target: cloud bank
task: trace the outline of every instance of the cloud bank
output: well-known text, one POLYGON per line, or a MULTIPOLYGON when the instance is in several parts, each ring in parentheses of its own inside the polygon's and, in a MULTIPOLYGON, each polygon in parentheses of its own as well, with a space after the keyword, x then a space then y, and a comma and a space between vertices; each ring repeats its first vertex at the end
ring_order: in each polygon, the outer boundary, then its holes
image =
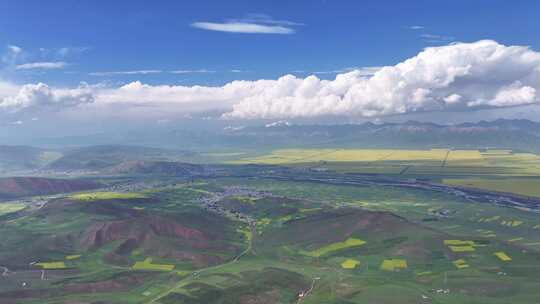
POLYGON ((72 89, 55 89, 41 83, 22 86, 17 94, 8 95, 0 93, 0 112, 20 112, 40 108, 52 108, 58 111, 68 108, 73 112, 94 110, 102 114, 113 112, 117 115, 148 116, 167 116, 205 111, 220 111, 225 119, 279 119, 312 118, 332 116, 341 117, 370 117, 436 110, 471 110, 514 106, 538 103, 540 86, 540 53, 523 46, 506 46, 491 40, 483 40, 472 43, 457 43, 444 46, 427 48, 415 56, 393 66, 375 67, 369 74, 360 69, 337 74, 334 80, 324 80, 312 75, 302 79, 289 74, 275 80, 235 81, 217 87, 197 86, 148 85, 137 81, 120 87, 82 86, 72 89))

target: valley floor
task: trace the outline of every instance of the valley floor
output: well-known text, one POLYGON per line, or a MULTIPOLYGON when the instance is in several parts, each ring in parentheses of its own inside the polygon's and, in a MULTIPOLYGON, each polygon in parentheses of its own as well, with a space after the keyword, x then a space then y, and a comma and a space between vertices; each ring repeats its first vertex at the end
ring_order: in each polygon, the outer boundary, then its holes
POLYGON ((328 173, 327 180, 300 175, 286 178, 275 172, 248 174, 240 172, 235 176, 200 179, 156 178, 130 178, 100 179, 109 186, 97 190, 50 196, 37 208, 33 200, 13 200, 3 208, 0 217, 0 303, 356 303, 534 303, 540 295, 540 215, 531 208, 493 203, 481 195, 473 196, 423 187, 412 187, 389 183, 387 179, 347 177, 342 180, 328 173))

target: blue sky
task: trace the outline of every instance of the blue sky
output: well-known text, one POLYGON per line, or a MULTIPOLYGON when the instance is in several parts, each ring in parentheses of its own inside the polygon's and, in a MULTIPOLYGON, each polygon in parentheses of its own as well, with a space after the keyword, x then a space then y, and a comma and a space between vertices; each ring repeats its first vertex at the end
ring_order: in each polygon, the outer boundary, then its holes
POLYGON ((8 134, 47 132, 67 133, 78 128, 91 132, 136 124, 165 126, 198 120, 206 125, 209 119, 222 124, 290 120, 304 123, 380 121, 415 119, 443 123, 503 118, 540 119, 540 35, 539 1, 466 0, 450 1, 326 1, 322 0, 288 1, 74 1, 0 0, 0 124, 8 134))
MULTIPOLYGON (((191 84, 221 84, 234 79, 274 78, 292 72, 301 76, 316 72, 326 72, 355 67, 391 65, 413 56, 426 46, 445 44, 452 41, 474 41, 482 39, 492 39, 504 44, 528 45, 535 49, 540 49, 540 38, 537 34, 540 24, 537 14, 540 9, 540 1, 432 1, 202 1, 195 1, 74 1, 0 1, 0 46, 15 45, 21 47, 26 53, 25 59, 29 62, 61 61, 67 63, 63 69, 4 71, 4 78, 19 82, 45 81, 55 85, 76 84, 81 81, 92 83, 104 81, 125 82, 140 80, 146 83, 191 84), (195 22, 225 22, 229 20, 249 19, 251 14, 263 14, 274 20, 289 21, 299 25, 286 26, 294 30, 294 34, 245 34, 220 32, 199 29, 189 25, 195 22), (176 74, 164 72, 160 73, 92 76, 91 73, 130 71, 141 70, 206 70, 207 72, 176 74), (63 55, 54 52, 64 48, 73 49, 63 55), (415 30, 411 26, 424 27, 415 30)), ((330 72, 319 77, 334 77, 330 72)))

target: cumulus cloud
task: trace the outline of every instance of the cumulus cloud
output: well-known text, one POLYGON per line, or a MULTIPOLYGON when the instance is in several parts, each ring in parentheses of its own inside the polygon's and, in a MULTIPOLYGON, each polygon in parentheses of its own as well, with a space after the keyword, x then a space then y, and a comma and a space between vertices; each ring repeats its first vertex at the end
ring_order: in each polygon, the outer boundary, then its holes
POLYGON ((0 101, 1 101, 3 97, 11 96, 12 95, 17 94, 17 93, 19 90, 19 86, 18 86, 15 84, 9 82, 3 81, 0 78, 0 101))
POLYGON ((39 69, 61 69, 68 65, 67 64, 66 62, 32 62, 34 63, 29 63, 21 64, 16 66, 16 69, 20 70, 39 69))
POLYGON ((386 66, 376 72, 370 78, 363 77, 356 71, 337 75, 335 80, 321 80, 313 75, 303 79, 292 76, 285 76, 268 84, 267 88, 237 103, 226 116, 233 118, 290 118, 335 115, 370 117, 426 110, 463 109, 484 106, 503 107, 539 102, 535 92, 540 86, 540 54, 524 46, 505 46, 489 39, 472 43, 458 43, 440 47, 431 47, 408 59, 394 66, 386 66))
POLYGON ((532 87, 528 86, 522 86, 520 82, 517 82, 509 86, 503 87, 499 90, 498 90, 494 98, 489 100, 481 99, 474 101, 468 103, 469 106, 481 106, 483 105, 501 107, 506 106, 510 106, 527 104, 532 103, 536 101, 536 89, 532 87))
POLYGON ((415 56, 393 66, 374 67, 369 70, 359 69, 337 74, 333 80, 321 79, 314 75, 303 78, 287 75, 275 80, 235 81, 219 86, 148 85, 137 81, 119 87, 83 86, 72 89, 53 89, 44 84, 24 85, 16 94, 0 97, 0 111, 21 111, 38 107, 79 109, 80 114, 91 110, 102 115, 108 114, 168 119, 175 115, 185 115, 190 113, 210 111, 224 113, 222 117, 232 119, 273 119, 314 118, 327 116, 370 117, 436 110, 469 110, 500 107, 508 107, 536 103, 540 101, 537 92, 540 88, 540 54, 524 46, 505 46, 489 39, 472 43, 456 43, 444 46, 427 48, 415 56))
POLYGON ((29 110, 37 108, 51 108, 62 109, 75 106, 82 104, 94 102, 94 97, 89 88, 85 86, 81 86, 75 89, 51 89, 48 85, 41 83, 36 84, 29 84, 22 86, 16 95, 8 96, 0 99, 0 110, 3 110, 7 112, 17 112, 23 110, 29 110))

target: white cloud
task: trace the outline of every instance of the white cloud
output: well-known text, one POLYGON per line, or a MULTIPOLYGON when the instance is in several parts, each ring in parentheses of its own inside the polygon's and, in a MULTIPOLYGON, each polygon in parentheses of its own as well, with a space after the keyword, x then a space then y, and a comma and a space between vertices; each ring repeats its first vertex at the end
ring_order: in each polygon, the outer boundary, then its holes
POLYGON ((211 70, 202 69, 199 69, 195 70, 174 70, 169 73, 178 74, 182 74, 199 73, 215 73, 215 71, 211 70))
POLYGON ((532 87, 528 86, 522 86, 519 81, 507 87, 502 87, 496 94, 494 98, 489 100, 481 99, 469 102, 468 105, 471 106, 481 106, 483 105, 499 107, 520 105, 532 103, 536 101, 536 89, 532 87))
POLYGON ((9 112, 17 112, 23 110, 30 110, 38 108, 49 108, 62 109, 75 106, 86 103, 90 103, 94 102, 94 97, 89 87, 83 86, 73 89, 51 89, 48 85, 41 83, 36 84, 28 84, 21 87, 16 95, 4 97, 0 99, 0 109, 9 112))
POLYGON ((539 102, 535 93, 540 87, 540 53, 521 46, 505 46, 489 39, 472 43, 458 43, 445 46, 427 48, 416 56, 408 59, 394 66, 388 66, 376 71, 372 77, 362 77, 358 71, 338 74, 334 80, 321 80, 313 75, 303 79, 289 75, 265 84, 266 88, 259 91, 235 104, 232 111, 225 115, 231 118, 294 118, 333 115, 368 117, 396 114, 427 110, 464 109, 482 106, 501 107, 539 102), (520 86, 513 85, 519 80, 520 86))
POLYGON ((259 118, 280 120, 298 118, 314 118, 326 116, 369 117, 436 110, 469 110, 530 104, 540 102, 536 92, 540 89, 540 53, 523 46, 505 46, 489 39, 472 43, 457 43, 444 46, 427 48, 415 56, 393 66, 365 68, 337 74, 334 80, 323 80, 313 75, 303 78, 287 75, 275 80, 234 81, 221 86, 210 87, 206 86, 150 85, 136 81, 120 87, 82 86, 72 89, 53 89, 44 84, 25 85, 16 93, 0 95, 0 111, 20 111, 39 108, 70 108, 70 112, 81 116, 110 115, 140 118, 169 119, 198 112, 216 112, 225 113, 222 117, 233 119, 255 119, 259 118))
POLYGON ((22 52, 22 48, 19 47, 14 45, 8 45, 8 49, 14 54, 20 54, 22 52))
POLYGON ((410 28, 408 29, 416 30, 420 30, 425 28, 424 26, 418 25, 413 25, 408 27, 410 28))
POLYGON ((293 34, 295 31, 291 28, 286 27, 277 25, 267 25, 250 23, 240 22, 227 22, 223 23, 205 22, 196 22, 191 24, 191 26, 196 28, 213 31, 236 33, 259 34, 293 34))
POLYGON ((32 62, 34 63, 29 63, 21 64, 16 66, 16 69, 20 70, 39 69, 61 69, 68 65, 67 64, 66 62, 32 62))
POLYGON ((97 72, 92 72, 88 74, 91 76, 107 76, 126 75, 138 75, 155 74, 162 73, 162 71, 160 70, 134 70, 132 71, 117 71, 97 72))
POLYGON ((462 96, 458 94, 452 94, 448 96, 443 98, 444 101, 449 104, 453 104, 457 103, 461 100, 462 96))
MULTIPOLYGON (((316 74, 337 74, 350 72, 355 71, 361 76, 371 76, 384 67, 380 66, 374 66, 372 67, 351 67, 334 70, 324 71, 315 71, 311 73, 316 74)), ((303 73, 303 71, 292 71, 292 73, 298 72, 299 73, 303 73)))
POLYGON ((286 20, 278 20, 274 19, 270 16, 265 14, 255 14, 251 13, 253 14, 248 14, 244 17, 240 19, 232 20, 231 21, 247 22, 251 23, 264 24, 271 24, 287 26, 298 26, 303 25, 305 24, 286 20))
POLYGON ((3 81, 0 78, 0 101, 1 101, 3 96, 4 97, 10 96, 16 94, 19 90, 19 86, 16 85, 12 83, 3 81))
POLYGON ((420 36, 425 42, 435 44, 447 44, 455 40, 455 37, 450 36, 431 34, 427 33, 425 34, 421 34, 420 36))
POLYGON ((64 57, 66 57, 72 54, 79 54, 84 52, 90 49, 89 47, 61 47, 56 51, 57 55, 63 58, 64 57))
POLYGON ((22 48, 15 45, 8 45, 7 47, 7 51, 3 53, 1 59, 3 63, 10 65, 14 65, 17 59, 22 53, 23 52, 22 48))
POLYGON ((206 30, 233 33, 256 34, 291 34, 295 33, 294 26, 304 25, 303 24, 284 20, 276 20, 267 15, 261 14, 249 14, 243 18, 230 20, 223 22, 195 22, 190 24, 192 27, 206 30))

